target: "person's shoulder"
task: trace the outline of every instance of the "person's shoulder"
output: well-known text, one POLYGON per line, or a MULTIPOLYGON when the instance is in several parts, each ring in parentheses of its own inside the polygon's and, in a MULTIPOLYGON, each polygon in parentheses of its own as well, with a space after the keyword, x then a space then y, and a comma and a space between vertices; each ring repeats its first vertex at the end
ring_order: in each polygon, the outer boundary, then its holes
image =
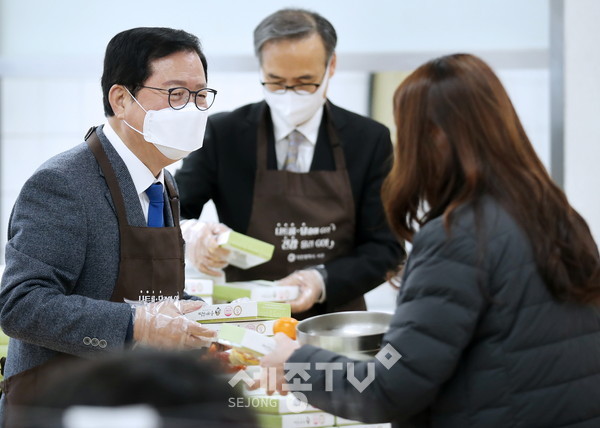
POLYGON ((473 234, 477 233, 477 229, 484 230, 487 240, 493 240, 495 237, 508 234, 520 234, 520 229, 517 223, 500 201, 493 197, 486 195, 481 198, 475 203, 466 204, 458 208, 453 215, 452 224, 465 233, 473 234))
POLYGON ((346 126, 380 132, 389 133, 389 129, 381 123, 371 118, 343 108, 336 105, 330 102, 329 104, 334 122, 337 121, 342 123, 346 126))
POLYGON ((523 232, 513 217, 499 201, 489 196, 484 196, 475 203, 471 202, 460 206, 451 214, 448 228, 443 215, 428 221, 415 236, 414 247, 450 246, 465 252, 476 252, 479 245, 483 244, 495 247, 516 245, 520 247, 525 247, 526 238, 523 232))
POLYGON ((75 147, 50 158, 38 167, 22 186, 19 196, 18 201, 40 198, 54 198, 55 202, 65 197, 70 198, 77 198, 84 193, 95 183, 94 175, 100 179, 96 163, 96 170, 93 165, 93 157, 85 142, 75 147))
POLYGON ((38 168, 36 172, 51 171, 55 171, 58 173, 66 173, 70 175, 74 175, 89 168, 93 163, 94 158, 86 143, 82 143, 66 151, 60 153, 48 159, 38 168))

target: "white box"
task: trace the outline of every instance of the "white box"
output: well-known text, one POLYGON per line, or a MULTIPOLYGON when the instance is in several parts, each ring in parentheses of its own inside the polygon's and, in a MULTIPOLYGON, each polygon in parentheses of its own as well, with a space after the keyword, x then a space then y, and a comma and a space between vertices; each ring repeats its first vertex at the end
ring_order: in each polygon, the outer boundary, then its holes
MULTIPOLYGON (((275 324, 275 320, 260 320, 258 321, 247 321, 226 323, 236 326, 248 329, 256 332, 263 335, 268 336, 274 336, 273 327, 274 322, 275 324)), ((224 323, 207 323, 203 325, 213 331, 219 331, 224 323)))
POLYGON ((209 279, 193 278, 185 278, 185 290, 188 294, 201 297, 206 296, 213 296, 213 286, 214 288, 213 280, 209 279))
POLYGON ((228 263, 232 265, 243 269, 247 269, 263 263, 269 261, 272 257, 274 250, 273 245, 231 230, 229 230, 220 234, 217 239, 218 245, 231 251, 227 259, 228 263))
POLYGON ((323 412, 311 412, 307 413, 284 414, 280 415, 257 413, 259 423, 262 428, 305 428, 328 427, 333 425, 335 417, 333 415, 323 412))
POLYGON ((375 424, 363 424, 353 425, 349 425, 349 428, 391 428, 391 423, 377 423, 375 424))
POLYGON ((274 338, 262 335, 254 331, 250 330, 227 323, 222 325, 218 333, 217 340, 220 343, 240 349, 245 352, 249 352, 258 356, 262 356, 270 353, 275 349, 276 343, 274 338))
POLYGON ((244 302, 223 304, 211 305, 207 305, 195 311, 185 314, 186 318, 199 322, 206 323, 253 320, 265 320, 282 318, 291 316, 291 309, 289 303, 271 302, 256 302, 248 301, 244 302))
POLYGON ((214 285, 213 294, 215 299, 230 302, 242 298, 248 298, 253 301, 262 301, 281 302, 295 300, 299 294, 299 287, 295 285, 279 286, 272 281, 256 280, 257 281, 232 282, 214 285))

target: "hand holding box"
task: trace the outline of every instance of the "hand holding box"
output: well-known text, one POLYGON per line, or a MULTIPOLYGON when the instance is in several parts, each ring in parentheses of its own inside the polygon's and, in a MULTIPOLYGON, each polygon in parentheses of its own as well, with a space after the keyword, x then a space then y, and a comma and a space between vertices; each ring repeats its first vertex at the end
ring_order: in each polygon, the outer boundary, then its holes
POLYGON ((220 234, 217 239, 217 244, 221 247, 232 251, 226 259, 229 264, 243 269, 247 269, 269 261, 272 257, 274 250, 273 245, 231 230, 229 230, 220 234))

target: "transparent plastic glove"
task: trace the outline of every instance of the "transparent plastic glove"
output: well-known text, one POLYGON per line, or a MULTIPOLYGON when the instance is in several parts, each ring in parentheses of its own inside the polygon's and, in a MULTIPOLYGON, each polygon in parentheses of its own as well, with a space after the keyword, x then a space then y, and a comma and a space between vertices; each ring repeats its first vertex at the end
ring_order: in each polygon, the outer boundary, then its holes
POLYGON ((139 305, 135 305, 135 314, 133 328, 134 342, 162 349, 178 349, 208 347, 216 336, 215 332, 204 327, 200 324, 185 318, 184 314, 201 308, 205 303, 201 301, 179 300, 173 300, 169 299, 154 303, 139 305))
POLYGON ((217 236, 224 232, 231 229, 220 223, 207 223, 196 220, 186 220, 181 227, 183 236, 186 243, 186 257, 192 264, 197 269, 201 272, 211 276, 223 276, 222 269, 228 265, 226 259, 231 251, 217 246, 217 236))
POLYGON ((286 335, 282 333, 277 333, 274 337, 276 345, 272 352, 262 357, 260 363, 262 368, 260 385, 253 385, 250 389, 255 389, 259 386, 265 389, 269 395, 277 391, 282 395, 286 395, 289 391, 283 386, 286 385, 284 365, 294 351, 300 347, 299 343, 291 339, 286 335))
POLYGON ((325 286, 323 278, 317 270, 313 269, 296 271, 284 278, 276 282, 277 285, 297 285, 299 288, 299 296, 294 300, 289 302, 291 306, 292 313, 296 313, 303 312, 310 309, 314 304, 318 302, 324 290, 325 286))

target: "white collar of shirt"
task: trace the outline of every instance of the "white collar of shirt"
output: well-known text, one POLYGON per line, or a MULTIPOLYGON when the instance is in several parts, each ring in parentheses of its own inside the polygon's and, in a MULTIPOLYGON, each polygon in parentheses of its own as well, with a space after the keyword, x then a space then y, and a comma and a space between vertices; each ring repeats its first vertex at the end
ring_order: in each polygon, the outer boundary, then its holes
POLYGON ((307 140, 314 146, 316 143, 323 113, 323 105, 308 121, 296 127, 291 126, 276 114, 271 114, 273 123, 275 142, 279 141, 285 138, 295 129, 302 133, 307 140))
POLYGON ((106 123, 103 128, 104 133, 107 138, 124 162, 130 174, 138 194, 140 195, 145 192, 145 190, 155 182, 160 182, 164 187, 164 172, 162 169, 158 177, 154 177, 152 173, 148 168, 125 144, 112 128, 109 123, 106 123))
POLYGON ((117 152, 125 164, 129 172, 139 197, 146 220, 147 222, 149 200, 145 190, 156 182, 160 182, 163 186, 164 192, 164 170, 161 169, 159 176, 155 177, 149 169, 143 163, 125 144, 110 125, 108 122, 103 125, 103 131, 106 137, 117 152))

